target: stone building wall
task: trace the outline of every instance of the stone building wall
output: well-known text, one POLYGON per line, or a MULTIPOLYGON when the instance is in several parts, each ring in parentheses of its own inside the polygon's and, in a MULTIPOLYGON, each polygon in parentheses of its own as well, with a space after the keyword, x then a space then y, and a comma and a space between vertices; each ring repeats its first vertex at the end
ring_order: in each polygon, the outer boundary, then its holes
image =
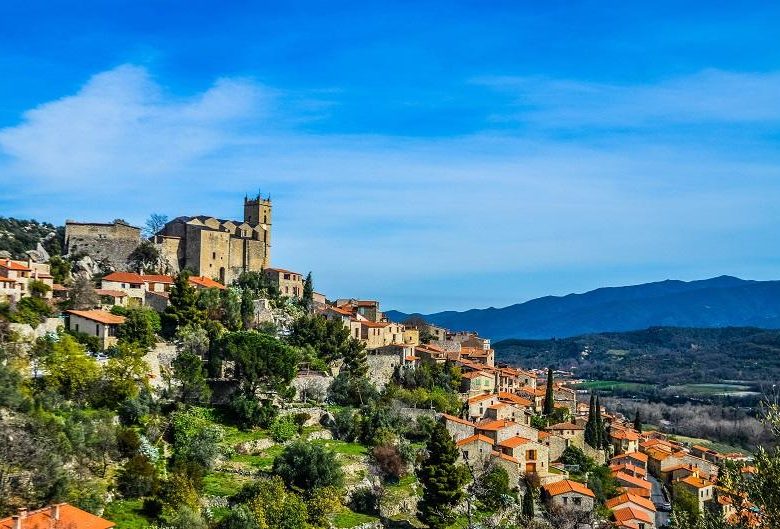
POLYGON ((65 250, 67 254, 72 255, 82 253, 89 255, 96 263, 108 265, 112 269, 129 271, 127 260, 132 251, 141 243, 141 229, 119 221, 111 223, 83 223, 67 220, 65 226, 65 250))
POLYGON ((395 368, 401 365, 401 359, 399 354, 368 354, 368 376, 370 381, 380 390, 384 387, 391 378, 395 368))

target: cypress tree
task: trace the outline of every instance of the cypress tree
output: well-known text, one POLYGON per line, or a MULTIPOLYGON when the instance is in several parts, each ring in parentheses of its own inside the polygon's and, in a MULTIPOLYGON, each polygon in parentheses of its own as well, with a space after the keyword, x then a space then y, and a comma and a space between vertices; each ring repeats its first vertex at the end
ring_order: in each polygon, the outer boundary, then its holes
POLYGON ((521 511, 523 517, 528 521, 532 520, 535 515, 534 492, 533 487, 531 483, 527 481, 526 484, 526 491, 522 498, 521 511))
POLYGON ((442 421, 437 421, 434 427, 427 445, 427 456, 417 471, 417 476, 423 486, 423 494, 418 504, 418 518, 431 529, 442 529, 452 524, 457 517, 453 511, 463 497, 462 485, 463 486, 462 476, 455 464, 458 457, 457 447, 442 421))
POLYGON ((313 285, 313 281, 311 272, 309 272, 306 277, 303 286, 302 301, 305 307, 311 309, 313 301, 313 292, 314 294, 313 285))
POLYGON ((595 396, 593 392, 591 392, 588 419, 585 428, 584 434, 585 438, 585 442, 592 447, 597 448, 597 443, 595 437, 595 396))
POLYGON ((601 414, 601 410, 599 396, 600 395, 596 394, 595 399, 594 427, 594 448, 599 448, 603 445, 604 439, 604 428, 602 419, 601 414))
POLYGON ((633 427, 637 432, 641 433, 642 431, 642 424, 639 409, 637 409, 635 415, 635 417, 633 423, 633 427))
POLYGON ((543 415, 549 416, 553 413, 554 409, 554 396, 553 377, 553 373, 552 368, 548 368, 547 382, 546 389, 545 397, 543 405, 543 415))

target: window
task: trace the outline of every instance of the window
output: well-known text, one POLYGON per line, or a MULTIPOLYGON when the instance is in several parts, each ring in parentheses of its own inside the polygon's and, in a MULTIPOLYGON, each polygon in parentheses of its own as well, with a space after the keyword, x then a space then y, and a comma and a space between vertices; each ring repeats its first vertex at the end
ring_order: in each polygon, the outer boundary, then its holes
POLYGON ((78 332, 79 332, 79 324, 77 324, 79 323, 75 324, 75 331, 78 332))
POLYGON ((582 502, 581 498, 577 497, 576 497, 572 499, 574 504, 575 505, 580 506, 582 502))
POLYGON ((564 496, 563 499, 563 503, 564 505, 568 504, 568 498, 564 496))
POLYGON ((95 335, 98 336, 100 335, 100 326, 101 325, 97 324, 95 326, 95 335))
POLYGON ((212 252, 212 259, 216 259, 216 253, 214 252, 212 252))

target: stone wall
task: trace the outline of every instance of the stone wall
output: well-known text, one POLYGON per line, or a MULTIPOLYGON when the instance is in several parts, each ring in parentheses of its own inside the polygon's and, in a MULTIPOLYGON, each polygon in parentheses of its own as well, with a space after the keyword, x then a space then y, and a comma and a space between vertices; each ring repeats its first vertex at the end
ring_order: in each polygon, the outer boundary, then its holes
POLYGON ((369 352, 368 357, 368 376, 371 382, 380 390, 384 387, 391 378, 395 368, 401 364, 401 360, 399 354, 373 354, 369 352))
POLYGON ((129 270, 127 260, 129 256, 141 242, 140 228, 134 227, 122 222, 104 223, 83 223, 67 220, 65 227, 65 249, 67 254, 72 255, 84 253, 90 256, 95 262, 117 270, 129 270))
POLYGON ((18 334, 21 339, 25 341, 31 341, 44 336, 50 333, 56 333, 59 326, 60 327, 64 327, 64 320, 59 318, 46 318, 44 322, 41 323, 34 328, 28 324, 16 323, 9 323, 9 330, 18 334))

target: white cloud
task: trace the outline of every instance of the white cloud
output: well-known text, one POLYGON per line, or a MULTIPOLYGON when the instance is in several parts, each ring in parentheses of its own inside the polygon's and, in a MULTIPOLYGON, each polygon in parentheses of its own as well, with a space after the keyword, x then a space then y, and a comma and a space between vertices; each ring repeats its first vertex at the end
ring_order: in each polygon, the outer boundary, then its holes
MULTIPOLYGON (((27 111, 19 125, 0 130, 0 147, 6 155, 0 170, 26 185, 17 187, 10 213, 60 222, 66 218, 106 221, 119 216, 138 223, 154 210, 173 216, 200 213, 238 217, 244 192, 271 192, 275 202, 273 260, 281 266, 315 271, 320 288, 333 296, 375 296, 401 309, 463 308, 477 304, 507 304, 529 296, 580 288, 583 270, 620 275, 616 270, 671 270, 667 275, 740 273, 739 262, 776 260, 778 244, 739 245, 746 239, 776 238, 774 199, 779 195, 778 154, 770 142, 754 142, 746 149, 728 148, 692 137, 683 142, 662 141, 652 134, 609 139, 555 140, 485 132, 456 138, 421 138, 303 133, 291 125, 310 118, 318 102, 307 99, 303 110, 286 100, 287 94, 244 79, 220 79, 204 92, 183 98, 170 94, 141 67, 123 66, 95 76, 77 93, 27 111), (409 300, 424 293, 432 300, 423 306, 409 306, 409 300)), ((546 81, 528 85, 528 81, 490 82, 521 94, 530 108, 521 118, 543 125, 549 122, 583 126, 647 122, 684 113, 687 120, 754 120, 764 123, 780 117, 780 109, 766 95, 778 78, 711 72, 650 87, 607 87, 546 81), (728 94, 753 86, 751 94, 721 107, 728 94)))
POLYGON ((513 96, 517 112, 506 115, 495 115, 496 120, 521 120, 552 128, 572 126, 651 126, 662 124, 753 123, 780 123, 780 72, 754 73, 738 73, 709 69, 690 75, 664 80, 654 84, 624 85, 550 79, 543 77, 488 77, 477 79, 473 82, 513 96))

